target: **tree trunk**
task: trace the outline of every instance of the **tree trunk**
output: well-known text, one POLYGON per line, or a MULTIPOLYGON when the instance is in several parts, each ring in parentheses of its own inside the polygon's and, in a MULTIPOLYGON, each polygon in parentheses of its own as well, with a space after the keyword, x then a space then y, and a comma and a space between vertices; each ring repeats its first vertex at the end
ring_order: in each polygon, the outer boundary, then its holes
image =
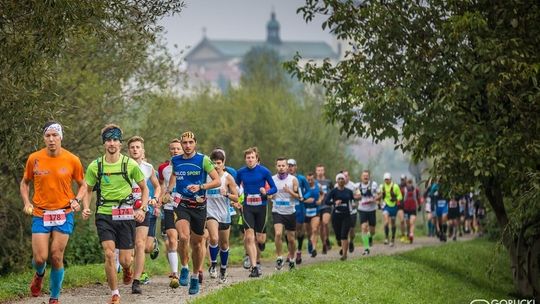
POLYGON ((532 226, 524 223, 517 237, 513 235, 508 226, 508 218, 503 201, 502 190, 501 192, 500 184, 495 182, 494 179, 490 179, 484 186, 486 196, 496 216, 497 220, 502 232, 502 241, 510 256, 514 287, 517 293, 526 298, 537 298, 540 294, 540 239, 538 235, 531 237, 524 233, 532 226))

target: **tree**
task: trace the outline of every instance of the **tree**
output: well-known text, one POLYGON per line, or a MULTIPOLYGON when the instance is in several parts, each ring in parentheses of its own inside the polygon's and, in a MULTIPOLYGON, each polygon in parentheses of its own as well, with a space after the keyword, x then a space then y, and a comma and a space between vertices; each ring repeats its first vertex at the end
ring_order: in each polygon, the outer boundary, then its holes
POLYGON ((65 137, 64 146, 81 156, 84 164, 96 150, 92 139, 99 137, 97 128, 112 119, 118 119, 124 115, 123 108, 133 97, 163 85, 163 79, 155 72, 158 67, 168 76, 162 55, 154 50, 160 29, 157 22, 160 17, 180 11, 184 2, 170 0, 146 1, 100 1, 81 2, 75 5, 70 1, 8 1, 0 2, 0 115, 2 122, 0 126, 0 169, 0 188, 4 189, 0 195, 0 230, 4 231, 0 259, 0 274, 25 267, 30 256, 12 253, 17 252, 30 252, 29 218, 22 215, 18 187, 27 155, 42 146, 41 127, 46 120, 57 119, 65 125, 65 137))
MULTIPOLYGON (((397 148, 410 153, 416 161, 429 158, 434 160, 433 174, 442 174, 453 187, 478 185, 489 202, 503 231, 502 241, 510 254, 515 287, 524 296, 538 295, 540 291, 538 276, 540 268, 540 231, 538 222, 512 223, 512 211, 521 207, 518 203, 519 194, 532 189, 536 191, 527 172, 537 172, 540 168, 540 90, 538 83, 540 68, 540 5, 533 1, 398 1, 307 0, 305 5, 297 10, 308 22, 318 15, 326 16, 322 28, 328 28, 340 39, 346 40, 350 48, 343 60, 334 66, 328 61, 318 66, 311 64, 299 68, 297 59, 287 65, 302 81, 322 84, 327 90, 326 112, 330 122, 340 124, 341 131, 346 134, 372 138, 378 141, 387 138, 393 139, 397 148), (519 234, 527 236, 519 239, 519 234)), ((538 202, 529 202, 528 209, 536 216, 528 216, 527 220, 538 219, 538 202)))

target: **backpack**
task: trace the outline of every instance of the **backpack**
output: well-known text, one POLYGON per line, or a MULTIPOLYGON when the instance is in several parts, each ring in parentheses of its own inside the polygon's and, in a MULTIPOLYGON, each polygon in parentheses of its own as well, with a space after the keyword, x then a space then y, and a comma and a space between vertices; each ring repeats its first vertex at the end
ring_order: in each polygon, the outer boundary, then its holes
MULTIPOLYGON (((93 186, 93 191, 95 191, 97 195, 96 205, 97 207, 101 206, 105 203, 110 202, 116 202, 121 204, 124 203, 129 203, 131 195, 125 199, 121 200, 107 200, 101 196, 101 181, 104 174, 103 169, 103 156, 102 156, 96 160, 98 169, 97 176, 97 183, 93 186)), ((107 173, 107 175, 121 175, 131 188, 132 184, 128 176, 128 171, 127 169, 129 158, 123 155, 122 158, 121 171, 117 172, 107 173)), ((98 207, 95 211, 97 212, 98 207)))
POLYGON ((359 188, 361 192, 363 198, 364 197, 372 197, 373 195, 372 191, 373 185, 373 181, 370 181, 367 186, 365 191, 362 191, 362 182, 360 182, 359 188))
POLYGON ((403 193, 404 192, 403 198, 404 204, 405 202, 404 208, 408 210, 415 210, 417 206, 416 206, 418 203, 417 192, 417 188, 413 186, 412 193, 412 199, 414 202, 415 206, 412 207, 414 208, 410 208, 412 206, 408 205, 407 204, 409 197, 408 198, 409 192, 409 191, 407 187, 405 185, 403 193), (405 208, 408 207, 410 207, 409 208, 405 208))

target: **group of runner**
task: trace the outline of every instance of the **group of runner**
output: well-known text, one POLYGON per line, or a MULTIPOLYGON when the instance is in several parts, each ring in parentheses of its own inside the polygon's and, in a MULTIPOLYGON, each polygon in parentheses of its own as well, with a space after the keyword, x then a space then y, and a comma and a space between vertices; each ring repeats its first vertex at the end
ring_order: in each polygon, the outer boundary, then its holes
MULTIPOLYGON (((50 303, 58 303, 63 277, 63 254, 74 225, 74 212, 81 211, 84 221, 91 217, 90 201, 96 192, 95 224, 105 259, 105 270, 111 294, 110 303, 121 303, 116 273, 122 271, 124 284, 131 285, 132 294, 140 294, 149 277, 143 272, 147 252, 154 260, 160 254, 156 234, 157 219, 161 217, 161 232, 165 239, 166 255, 170 268, 170 287, 189 286, 189 294, 197 294, 203 279, 204 258, 208 254, 210 259, 209 276, 226 283, 229 252, 229 238, 233 215, 238 214, 242 224, 245 254, 244 267, 249 269, 249 277, 259 277, 262 273, 260 264, 261 252, 265 250, 268 211, 272 215, 276 252, 275 268, 280 271, 286 264, 291 271, 302 262, 302 248, 305 239, 311 258, 316 258, 319 236, 322 243, 322 255, 331 249, 328 225, 332 224, 342 260, 346 260, 348 252, 354 252, 355 226, 359 217, 364 255, 370 255, 376 223, 376 210, 383 209, 385 244, 394 246, 396 231, 396 217, 400 222, 403 241, 413 242, 416 213, 424 200, 411 180, 403 176, 401 185, 394 183, 389 173, 384 173, 384 183, 379 187, 367 170, 362 171, 360 183, 352 183, 346 170, 340 171, 333 180, 326 178, 324 165, 319 165, 305 176, 298 173, 296 160, 282 157, 275 161, 275 174, 260 163, 259 152, 255 146, 244 151, 245 166, 236 171, 226 165, 226 152, 220 148, 215 149, 207 156, 197 151, 197 137, 189 130, 169 143, 170 159, 156 169, 145 160, 144 139, 138 135, 127 139, 128 156, 121 154, 124 134, 118 125, 108 124, 101 131, 104 154, 90 163, 85 174, 79 158, 62 147, 63 129, 59 122, 48 122, 42 130, 46 148, 30 154, 20 188, 25 213, 33 215, 32 230, 33 267, 36 271, 30 286, 32 296, 39 296, 49 254, 52 267, 50 278, 50 303), (34 197, 30 199, 30 182, 34 184, 34 197), (72 190, 73 181, 79 186, 76 195, 72 190), (283 237, 287 246, 283 250, 283 237)), ((448 219, 455 220, 453 208, 463 206, 465 232, 472 227, 466 220, 470 211, 467 198, 445 200, 439 193, 439 183, 433 181, 426 192, 427 205, 438 235, 446 235, 447 219, 442 201, 448 206, 448 219)), ((462 225, 452 224, 455 234, 462 225)))

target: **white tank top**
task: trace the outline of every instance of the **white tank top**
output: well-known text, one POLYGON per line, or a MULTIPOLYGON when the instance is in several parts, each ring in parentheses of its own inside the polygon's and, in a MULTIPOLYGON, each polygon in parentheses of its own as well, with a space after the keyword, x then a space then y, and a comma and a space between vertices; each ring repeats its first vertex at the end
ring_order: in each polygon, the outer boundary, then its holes
MULTIPOLYGON (((167 191, 170 180, 170 179, 172 172, 172 167, 169 163, 162 171, 162 175, 164 180, 164 187, 162 191, 167 191)), ((174 210, 175 206, 175 204, 172 199, 167 203, 163 205, 163 207, 166 210, 174 210)))
POLYGON ((284 186, 287 185, 289 189, 293 190, 293 181, 296 180, 296 177, 290 174, 283 180, 279 179, 277 174, 272 177, 273 179, 278 191, 274 195, 273 202, 272 211, 282 215, 289 215, 295 213, 295 204, 291 196, 288 192, 284 190, 284 186))
MULTIPOLYGON (((231 224, 230 204, 230 200, 224 196, 220 192, 220 188, 226 188, 228 172, 224 172, 220 178, 221 182, 221 186, 219 187, 206 190, 207 206, 207 218, 212 218, 216 219, 220 223, 231 224)), ((210 182, 212 179, 207 175, 207 182, 210 182)))
MULTIPOLYGON (((144 175, 144 181, 146 184, 148 180, 151 176, 153 171, 153 166, 150 164, 144 161, 143 160, 139 166, 144 175)), ((133 180, 132 185, 132 193, 133 197, 137 200, 142 198, 142 193, 140 187, 133 180)))

